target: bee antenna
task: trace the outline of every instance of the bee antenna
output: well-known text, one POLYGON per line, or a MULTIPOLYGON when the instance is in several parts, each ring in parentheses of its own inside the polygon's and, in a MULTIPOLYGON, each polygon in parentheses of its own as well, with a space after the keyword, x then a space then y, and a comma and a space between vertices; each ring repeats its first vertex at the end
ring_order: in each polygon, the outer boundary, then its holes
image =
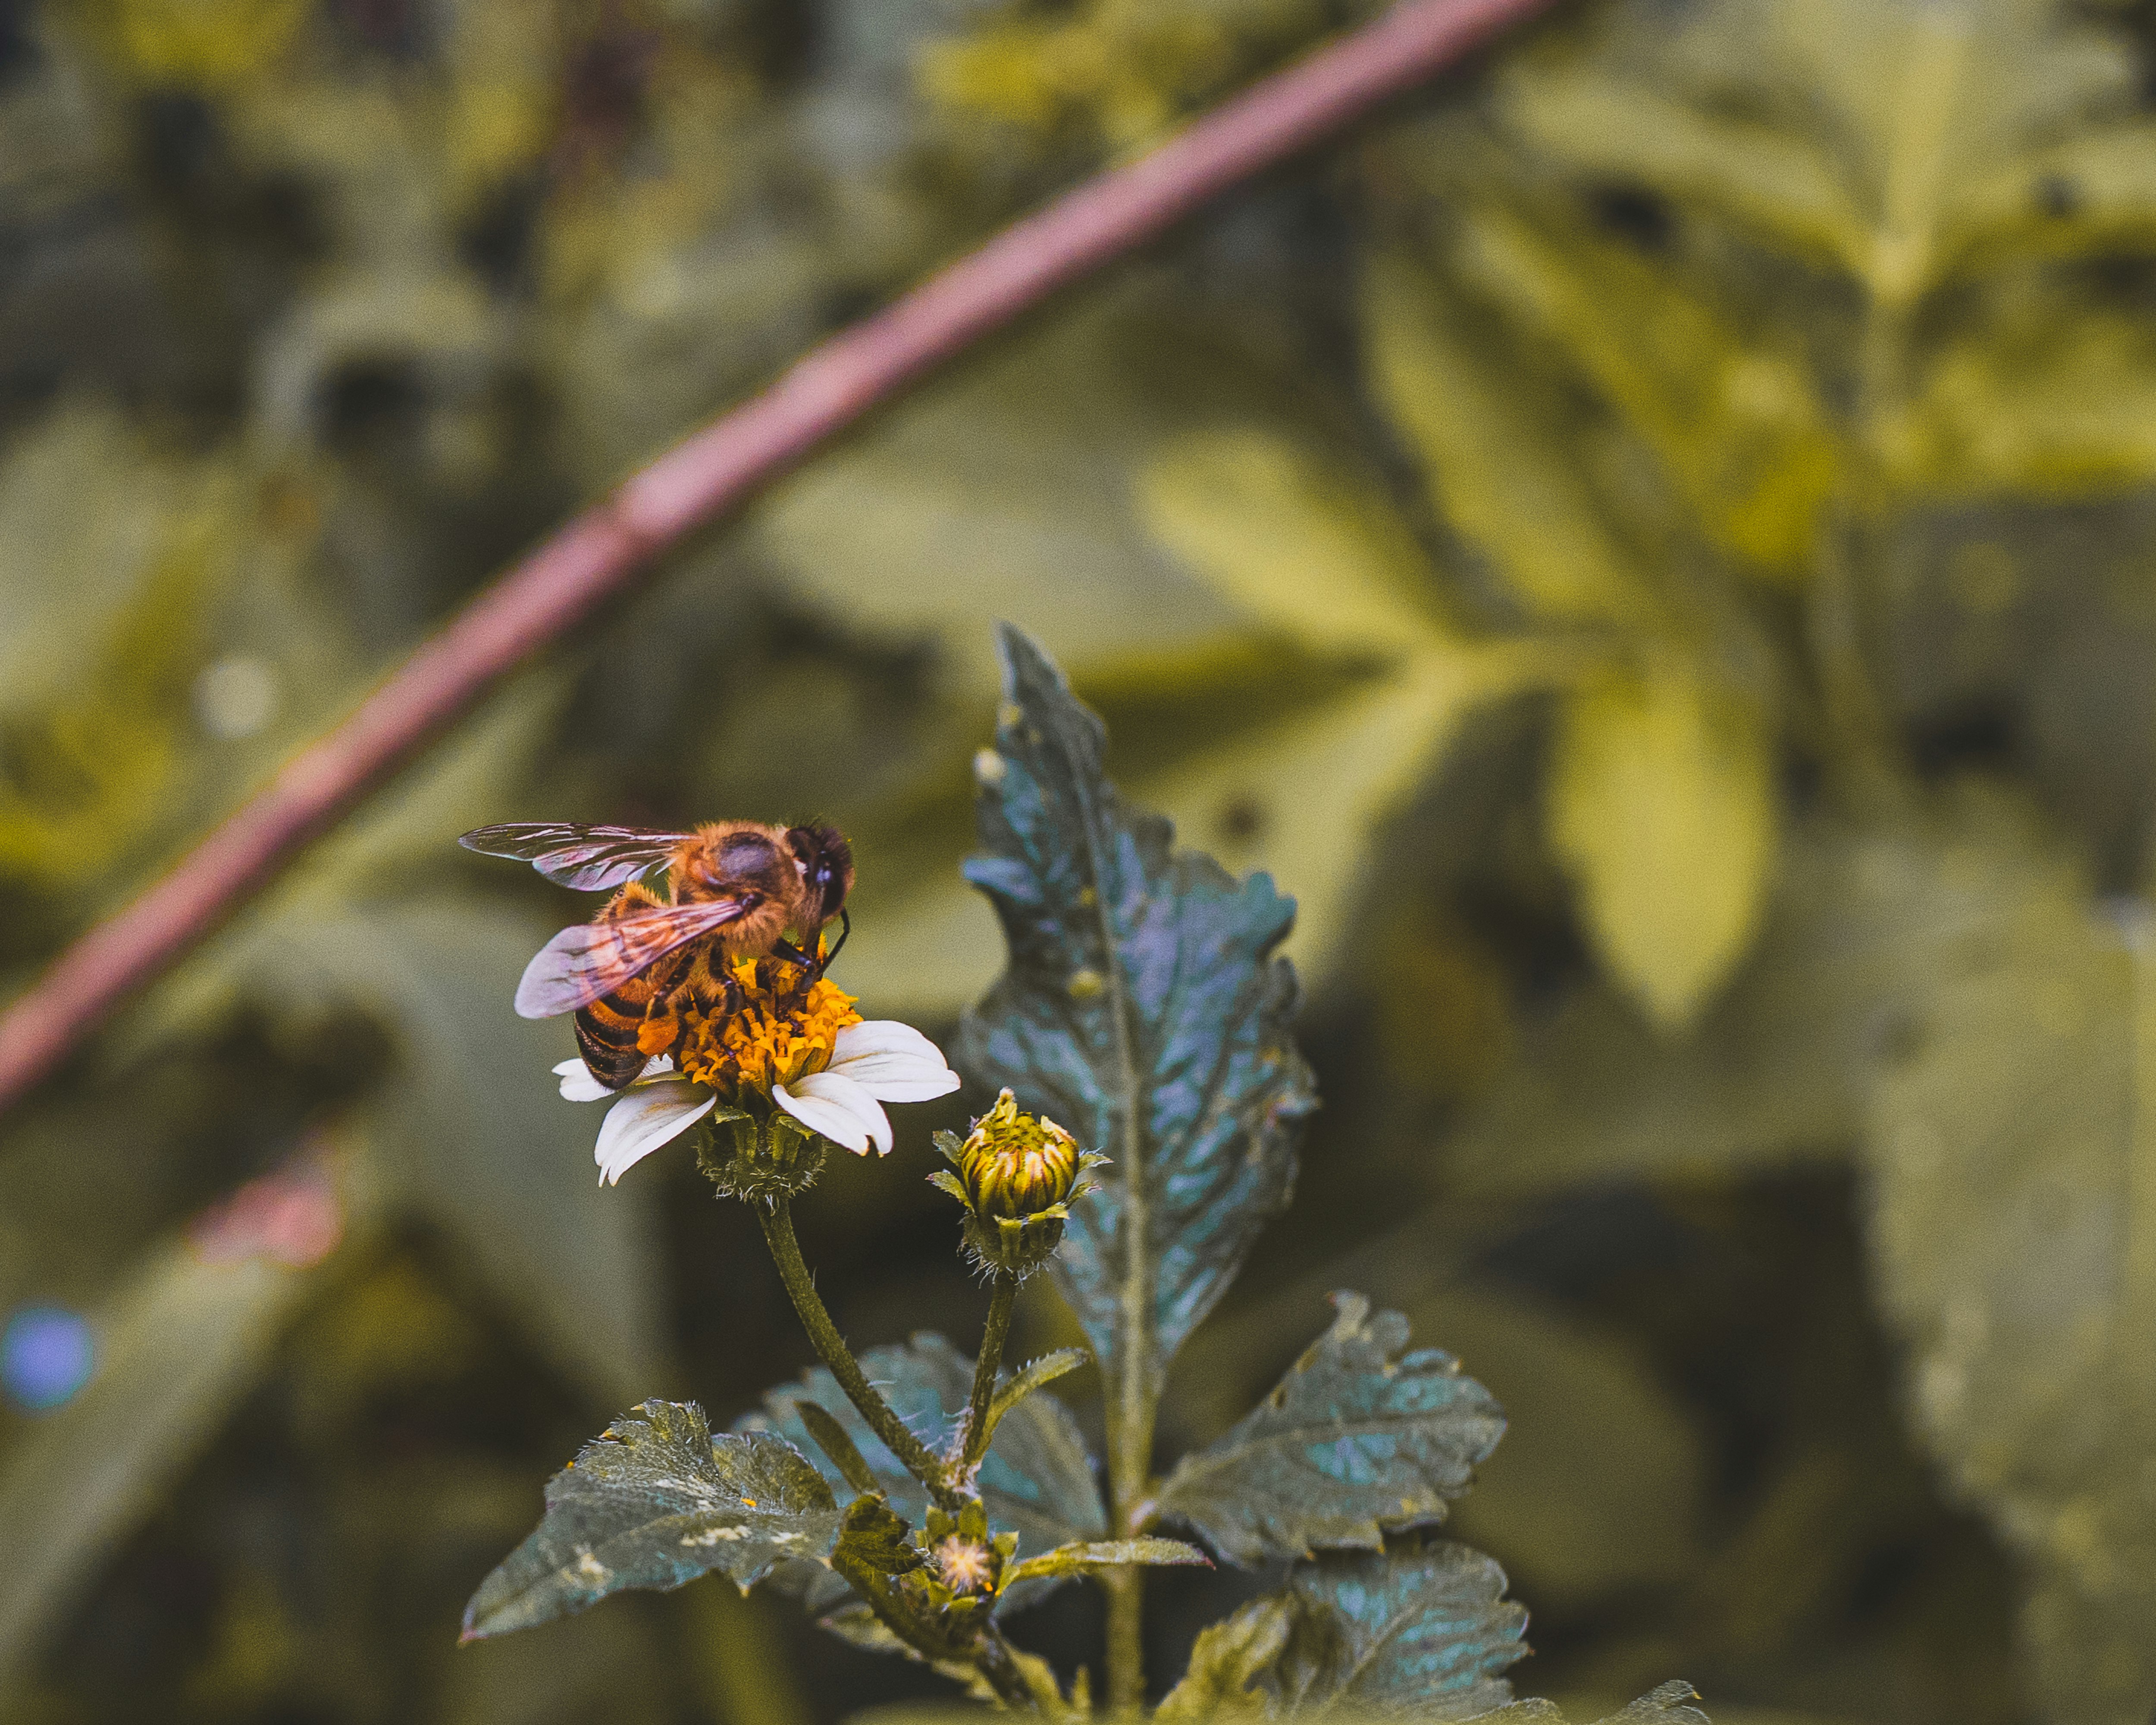
POLYGON ((850 932, 850 919, 849 911, 842 906, 839 913, 842 932, 838 941, 822 958, 822 969, 827 969, 843 948, 850 932))

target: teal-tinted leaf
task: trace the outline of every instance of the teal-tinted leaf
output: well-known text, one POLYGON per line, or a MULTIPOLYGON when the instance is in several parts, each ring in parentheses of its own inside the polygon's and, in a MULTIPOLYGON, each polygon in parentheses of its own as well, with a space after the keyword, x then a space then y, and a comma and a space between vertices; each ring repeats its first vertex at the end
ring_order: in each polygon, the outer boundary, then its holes
POLYGON ((546 1486, 547 1512, 539 1527, 486 1579, 466 1609, 465 1639, 501 1635, 583 1609, 610 1594, 628 1588, 670 1589, 710 1572, 722 1572, 746 1588, 783 1561, 827 1556, 839 1538, 840 1516, 831 1490, 794 1446, 770 1434, 713 1435, 697 1405, 654 1400, 617 1420, 546 1486))
POLYGON ((1303 1609, 1270 1681, 1285 1710, 1301 1714, 1339 1711, 1364 1717, 1412 1716, 1426 1720, 1466 1719, 1508 1702, 1511 1686, 1498 1674, 1524 1655, 1525 1609, 1503 1599, 1505 1576, 1495 1561, 1457 1543, 1439 1542, 1367 1554, 1325 1558, 1291 1571, 1289 1589, 1303 1609))
POLYGON ((1006 1584, 1036 1578, 1062 1576, 1123 1565, 1209 1565, 1204 1552, 1181 1541, 1151 1536, 1126 1539, 1068 1544, 1016 1564, 1006 1572, 1006 1584))
POLYGON ((1481 1384, 1461 1374, 1454 1358, 1434 1348, 1408 1351, 1409 1322, 1399 1312, 1373 1312, 1360 1294, 1335 1294, 1336 1322, 1257 1409, 1214 1445, 1183 1460, 1160 1494, 1161 1511, 1192 1526, 1229 1560, 1248 1565, 1330 1547, 1382 1548, 1383 1531, 1442 1520, 1448 1501, 1467 1491, 1475 1469, 1494 1449, 1506 1428, 1502 1411, 1481 1384))
MULTIPOLYGON (((1021 1552, 1040 1552, 1105 1533, 1106 1517, 1085 1443, 1067 1409, 1053 1396, 1037 1393, 1012 1406, 998 1426, 977 1481, 993 1528, 1019 1532, 1021 1552)), ((946 1445, 970 1394, 973 1364, 940 1335, 917 1332, 906 1345, 873 1348, 860 1357, 863 1368, 906 1424, 934 1450, 946 1445)), ((819 1367, 767 1394, 764 1410, 736 1422, 737 1431, 777 1431, 813 1456, 812 1440, 794 1406, 803 1395, 831 1414, 858 1450, 894 1508, 917 1524, 927 1516, 927 1493, 862 1420, 827 1369, 819 1367)), ((854 1492, 834 1463, 818 1464, 842 1502, 854 1492)))
POLYGON ((994 756, 983 762, 978 814, 986 852, 966 864, 967 877, 992 897, 1009 942, 1009 968, 960 1029, 960 1064, 991 1091, 1003 1086, 1112 1159, 1096 1191, 1075 1206, 1055 1273, 1117 1392, 1157 1395, 1172 1353, 1224 1291, 1264 1221, 1286 1203, 1293 1177, 1295 1123, 1315 1105, 1310 1075, 1288 1035, 1297 991, 1291 967, 1273 956, 1295 911, 1262 873, 1238 883, 1207 856, 1173 850, 1168 822, 1125 806, 1102 771, 1103 728, 1040 649, 1018 629, 998 628, 1005 692, 994 756))

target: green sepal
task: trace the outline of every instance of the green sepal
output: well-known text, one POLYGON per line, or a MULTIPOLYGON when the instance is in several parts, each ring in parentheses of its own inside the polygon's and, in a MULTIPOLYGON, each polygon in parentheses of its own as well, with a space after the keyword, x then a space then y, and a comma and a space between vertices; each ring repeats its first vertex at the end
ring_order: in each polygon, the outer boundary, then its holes
POLYGON ((697 1141, 698 1167, 724 1195, 759 1203, 795 1197, 812 1188, 823 1167, 830 1144, 780 1110, 762 1119, 736 1108, 716 1109, 700 1128, 697 1141))

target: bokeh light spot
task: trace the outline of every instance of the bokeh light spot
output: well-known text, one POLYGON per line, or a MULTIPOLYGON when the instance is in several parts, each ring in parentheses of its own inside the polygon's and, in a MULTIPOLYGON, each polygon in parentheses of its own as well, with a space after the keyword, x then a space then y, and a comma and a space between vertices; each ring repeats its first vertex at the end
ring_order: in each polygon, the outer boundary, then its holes
POLYGON ((77 1394, 90 1380, 95 1367, 95 1344, 88 1322, 79 1314, 59 1307, 28 1307, 14 1312, 0 1334, 0 1384, 12 1400, 28 1410, 44 1410, 59 1406, 77 1394))

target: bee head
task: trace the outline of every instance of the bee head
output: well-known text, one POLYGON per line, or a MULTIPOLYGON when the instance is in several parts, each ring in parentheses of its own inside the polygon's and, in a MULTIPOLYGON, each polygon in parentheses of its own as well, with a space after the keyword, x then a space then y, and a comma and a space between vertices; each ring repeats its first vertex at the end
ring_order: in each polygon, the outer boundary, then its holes
POLYGON ((837 916, 854 882, 855 869, 850 843, 838 829, 827 824, 812 824, 789 828, 785 839, 801 868, 810 902, 819 925, 837 916))

